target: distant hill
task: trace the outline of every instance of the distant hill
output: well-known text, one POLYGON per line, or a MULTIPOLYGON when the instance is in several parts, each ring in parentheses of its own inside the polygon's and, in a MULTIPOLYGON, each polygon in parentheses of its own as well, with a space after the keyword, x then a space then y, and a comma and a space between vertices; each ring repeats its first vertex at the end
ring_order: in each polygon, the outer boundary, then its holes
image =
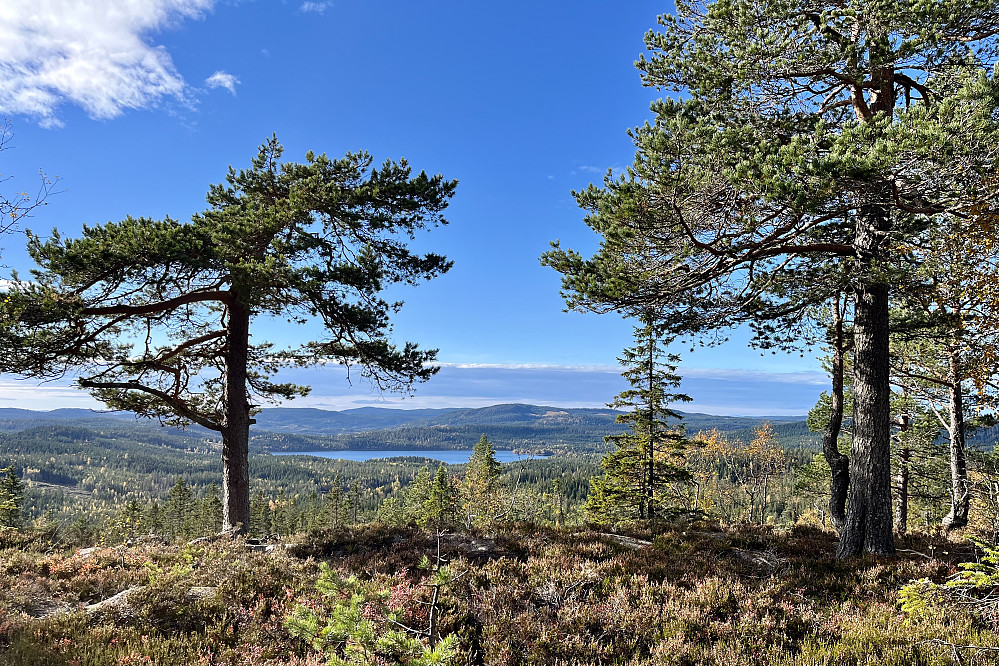
POLYGON ((39 411, 15 408, 0 408, 0 431, 15 431, 30 427, 64 424, 70 421, 77 423, 81 422, 106 422, 110 419, 135 421, 135 415, 125 412, 100 412, 88 409, 59 409, 48 411, 39 411))
MULTIPOLYGON (((619 413, 607 408, 566 408, 519 404, 502 404, 487 407, 444 410, 414 410, 410 420, 404 421, 403 410, 382 410, 372 407, 363 416, 355 410, 335 412, 281 408, 263 411, 253 432, 254 445, 262 448, 283 451, 298 451, 310 448, 333 450, 391 448, 398 449, 470 448, 481 434, 485 434, 501 449, 540 449, 598 452, 606 449, 603 437, 621 432, 627 427, 615 421, 619 413), (378 417, 377 422, 396 422, 393 426, 344 430, 345 415, 352 419, 371 414, 378 417), (291 427, 277 429, 274 424, 281 422, 293 423, 291 427), (307 418, 297 419, 296 414, 308 411, 307 418)), ((754 429, 766 421, 771 421, 778 436, 788 448, 815 449, 819 436, 808 431, 803 417, 771 419, 760 417, 724 417, 693 413, 684 415, 682 422, 688 433, 693 434, 703 430, 717 429, 733 437, 750 440, 754 429)))
POLYGON ((396 427, 441 416, 459 410, 453 409, 401 409, 369 407, 338 411, 325 410, 314 408, 273 408, 265 409, 257 415, 255 429, 278 433, 315 434, 335 434, 396 427))
MULTIPOLYGON (((262 410, 251 430, 251 447, 257 451, 294 451, 362 449, 390 449, 411 450, 471 448, 482 434, 486 434, 497 448, 581 452, 591 453, 606 450, 605 436, 622 432, 626 426, 616 423, 618 413, 608 408, 566 408, 519 404, 502 404, 481 408, 429 409, 408 410, 371 407, 339 411, 310 408, 270 408, 262 410)), ((183 440, 214 440, 218 435, 197 426, 181 430, 170 428, 164 430, 154 421, 138 420, 130 413, 67 409, 43 412, 8 408, 0 410, 0 432, 13 432, 44 427, 87 427, 120 438, 145 438, 150 428, 183 440)), ((732 437, 748 441, 761 423, 771 421, 782 444, 788 448, 814 450, 818 444, 818 435, 807 430, 803 418, 726 417, 692 413, 684 415, 683 424, 689 434, 716 428, 732 437)))

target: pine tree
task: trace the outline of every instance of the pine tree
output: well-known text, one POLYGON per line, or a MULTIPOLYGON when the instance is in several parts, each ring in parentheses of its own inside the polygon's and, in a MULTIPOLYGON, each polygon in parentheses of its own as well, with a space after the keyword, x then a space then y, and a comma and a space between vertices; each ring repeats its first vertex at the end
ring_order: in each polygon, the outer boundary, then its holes
POLYGON ((39 266, 29 281, 12 280, 0 305, 0 370, 38 378, 77 374, 80 386, 111 407, 181 426, 195 423, 221 435, 223 529, 242 531, 250 520, 248 444, 254 406, 304 395, 309 388, 272 380, 280 367, 312 365, 332 361, 350 366, 381 389, 406 391, 435 374, 436 350, 422 350, 413 342, 398 346, 390 339, 391 317, 402 304, 382 298, 383 291, 399 282, 414 285, 446 273, 452 263, 439 254, 412 252, 407 243, 419 231, 446 224, 443 214, 457 183, 414 171, 404 160, 376 165, 368 153, 350 153, 338 160, 308 152, 303 163, 281 162, 282 147, 274 136, 261 146, 249 169, 229 169, 225 182, 208 188, 208 209, 186 222, 135 218, 84 228, 80 238, 64 239, 55 231, 47 241, 29 233, 29 253, 39 266), (293 323, 319 322, 320 338, 280 349, 250 334, 254 322, 263 318, 293 323))
POLYGON ((670 92, 673 97, 654 103, 655 120, 633 131, 637 159, 624 176, 575 194, 590 227, 602 235, 601 248, 591 259, 556 245, 542 260, 563 274, 563 293, 570 308, 633 315, 645 307, 659 307, 662 325, 679 335, 712 334, 745 321, 753 325, 760 345, 796 348, 809 340, 810 312, 837 293, 852 293, 855 403, 848 504, 837 556, 894 554, 890 456, 889 296, 910 282, 915 263, 899 247, 942 232, 940 221, 967 215, 997 194, 992 149, 999 141, 999 80, 992 71, 999 56, 999 4, 994 0, 927 2, 923 0, 851 0, 807 3, 748 0, 676 0, 674 14, 660 16, 661 30, 646 33, 647 54, 636 63, 646 85, 670 92))

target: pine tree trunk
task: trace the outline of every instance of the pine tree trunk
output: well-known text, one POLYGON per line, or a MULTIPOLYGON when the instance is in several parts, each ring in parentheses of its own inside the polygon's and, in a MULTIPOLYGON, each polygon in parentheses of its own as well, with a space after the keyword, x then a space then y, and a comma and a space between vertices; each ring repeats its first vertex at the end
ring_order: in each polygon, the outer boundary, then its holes
POLYGON ((878 199, 863 206, 857 217, 855 240, 859 273, 856 290, 854 332, 855 370, 854 391, 855 397, 854 438, 850 461, 850 488, 846 519, 837 556, 842 557, 856 556, 864 552, 886 556, 895 554, 891 499, 889 346, 889 290, 884 278, 877 274, 883 239, 890 226, 888 204, 890 197, 889 185, 885 182, 872 195, 878 199))
POLYGON ((908 510, 908 492, 910 473, 910 466, 911 449, 907 448, 902 448, 899 452, 899 469, 897 485, 898 490, 898 494, 895 512, 895 529, 900 534, 905 534, 907 530, 908 510))
POLYGON ((646 361, 648 368, 647 386, 648 394, 647 401, 649 409, 649 433, 647 457, 647 476, 646 501, 648 518, 653 520, 656 516, 656 511, 654 503, 654 498, 656 481, 655 476, 655 450, 657 442, 656 421, 660 416, 653 407, 656 387, 655 374, 656 361, 655 354, 657 340, 651 336, 648 342, 648 357, 646 361))
POLYGON ((251 421, 246 385, 249 338, 249 313, 242 304, 235 302, 229 305, 227 345, 224 384, 224 423, 221 431, 222 439, 223 482, 222 492, 223 512, 223 530, 245 533, 249 527, 250 512, 248 453, 249 428, 251 421))
POLYGON ((838 440, 841 431, 844 408, 844 352, 845 344, 843 318, 840 308, 840 296, 836 295, 833 305, 833 342, 831 412, 829 422, 824 430, 822 440, 822 448, 824 456, 831 469, 830 496, 828 507, 829 515, 835 529, 842 534, 846 522, 846 505, 850 482, 849 469, 849 456, 839 453, 838 440))
POLYGON ((957 350, 952 347, 948 349, 949 361, 950 407, 950 425, 949 429, 950 441, 951 485, 951 510, 943 519, 942 524, 948 531, 966 526, 968 522, 970 503, 970 497, 965 450, 965 427, 963 410, 962 373, 957 350))

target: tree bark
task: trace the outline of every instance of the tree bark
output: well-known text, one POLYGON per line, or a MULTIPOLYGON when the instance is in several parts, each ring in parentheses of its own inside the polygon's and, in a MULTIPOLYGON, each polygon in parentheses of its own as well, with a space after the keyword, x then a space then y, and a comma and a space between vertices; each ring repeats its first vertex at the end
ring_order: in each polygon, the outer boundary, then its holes
POLYGON ((223 512, 223 530, 245 533, 249 527, 250 509, 248 450, 250 411, 246 387, 249 339, 249 312, 243 304, 234 299, 229 305, 227 344, 225 359, 224 395, 224 423, 222 431, 223 484, 222 488, 223 512))
POLYGON ((881 183, 869 194, 876 198, 860 208, 856 223, 855 241, 857 249, 858 272, 855 302, 854 337, 855 368, 854 373, 854 436, 850 462, 850 488, 846 519, 837 557, 857 556, 864 552, 886 556, 894 555, 893 522, 891 500, 889 342, 889 289, 884 277, 878 274, 878 261, 882 254, 883 239, 890 226, 890 183, 881 183))
POLYGON ((833 340, 831 413, 829 421, 823 433, 822 448, 824 456, 831 469, 830 496, 828 506, 829 516, 837 532, 842 532, 846 523, 846 505, 850 482, 849 469, 849 456, 842 454, 838 448, 838 439, 841 432, 844 408, 844 359, 845 345, 843 316, 840 306, 840 297, 838 293, 833 304, 833 340))
POLYGON ((648 346, 648 396, 647 400, 649 408, 649 435, 646 465, 647 465, 647 481, 646 496, 647 514, 649 519, 654 519, 656 515, 654 497, 656 481, 655 474, 655 450, 657 442, 656 419, 660 416, 653 407, 653 402, 655 395, 655 347, 651 339, 648 346))
POLYGON ((965 428, 963 408, 962 381, 962 371, 957 349, 950 346, 948 350, 950 394, 950 424, 949 428, 951 473, 951 510, 943 519, 942 524, 948 531, 967 526, 970 507, 970 492, 965 451, 965 428))
POLYGON ((895 529, 900 534, 905 534, 907 530, 908 510, 908 491, 910 472, 909 466, 911 455, 911 449, 907 448, 901 448, 899 452, 899 469, 897 486, 898 490, 898 496, 895 511, 895 529))

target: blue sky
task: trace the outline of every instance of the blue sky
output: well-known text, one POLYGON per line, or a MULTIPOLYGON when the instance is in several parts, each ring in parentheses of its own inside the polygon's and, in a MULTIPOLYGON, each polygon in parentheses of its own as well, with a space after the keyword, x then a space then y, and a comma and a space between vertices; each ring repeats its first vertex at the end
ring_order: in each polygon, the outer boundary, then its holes
MULTIPOLYGON (((612 315, 563 314, 557 275, 537 262, 551 240, 588 253, 598 240, 584 225, 570 193, 631 162, 633 149, 625 130, 642 123, 657 92, 642 88, 633 65, 658 14, 672 10, 668 3, 579 1, 574 3, 510 2, 501 5, 458 1, 216 2, 212 0, 5 0, 0 7, 0 114, 14 122, 14 141, 0 156, 3 192, 34 188, 39 170, 59 178, 60 193, 23 225, 39 233, 57 226, 64 235, 74 236, 82 226, 139 215, 185 219, 202 208, 208 184, 222 180, 228 165, 245 166, 260 142, 274 132, 286 147, 285 158, 299 161, 308 149, 333 155, 364 148, 378 160, 406 157, 414 167, 461 181, 447 216, 452 224, 418 239, 417 247, 443 252, 456 261, 449 275, 399 294, 407 303, 396 320, 396 338, 439 348, 444 369, 401 406, 475 405, 517 401, 600 406, 622 388, 615 359, 630 342, 631 325, 612 315)), ((737 330, 730 344, 683 355, 684 388, 695 398, 692 410, 723 414, 802 414, 825 385, 817 360, 811 357, 761 355, 745 346, 746 336, 737 330)), ((300 403, 334 408, 399 402, 325 367, 301 377, 316 386, 312 397, 300 403)), ((87 397, 58 384, 36 387, 0 377, 0 404, 43 408, 87 404, 87 397)), ((20 236, 3 238, 2 262, 23 272, 29 267, 20 236)), ((302 333, 263 326, 254 335, 275 340, 293 340, 302 333)))

